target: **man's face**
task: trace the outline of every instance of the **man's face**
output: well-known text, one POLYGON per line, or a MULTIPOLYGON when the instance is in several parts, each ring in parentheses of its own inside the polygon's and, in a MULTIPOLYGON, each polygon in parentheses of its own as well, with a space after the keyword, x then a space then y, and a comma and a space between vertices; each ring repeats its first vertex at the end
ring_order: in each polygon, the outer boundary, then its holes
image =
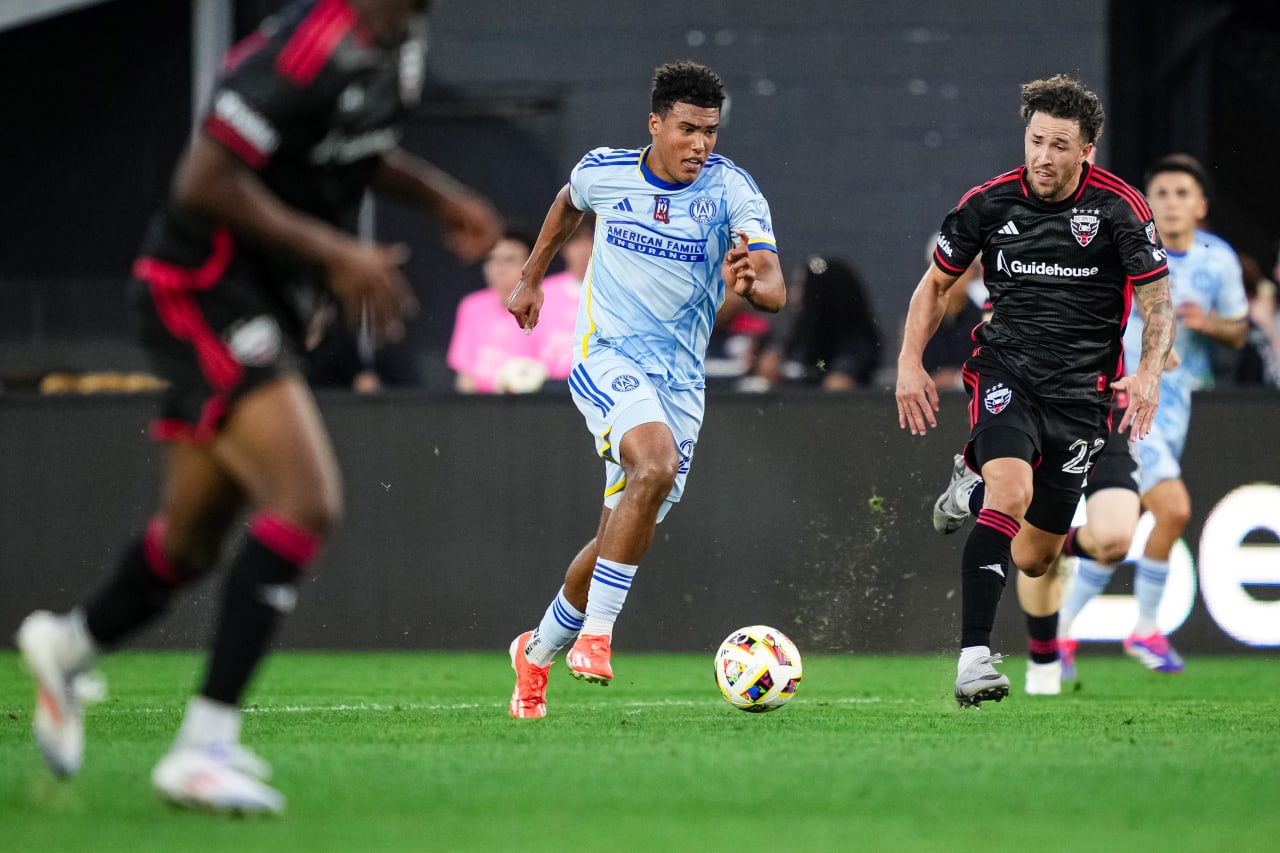
POLYGON ((1042 200, 1052 202, 1061 201, 1076 190, 1082 165, 1093 151, 1094 145, 1083 141, 1078 120, 1056 118, 1041 112, 1035 112, 1028 123, 1024 138, 1025 160, 1028 184, 1035 195, 1042 200))
POLYGON ((1164 239, 1174 239, 1191 233, 1207 213, 1207 201, 1199 184, 1192 175, 1184 172, 1171 171, 1158 173, 1152 177, 1146 188, 1147 199, 1152 211, 1157 229, 1164 239))
POLYGON ((676 183, 689 183, 696 179, 715 146, 720 118, 720 109, 715 107, 699 107, 680 101, 671 107, 664 117, 652 112, 648 120, 652 138, 652 147, 645 163, 660 179, 676 183))

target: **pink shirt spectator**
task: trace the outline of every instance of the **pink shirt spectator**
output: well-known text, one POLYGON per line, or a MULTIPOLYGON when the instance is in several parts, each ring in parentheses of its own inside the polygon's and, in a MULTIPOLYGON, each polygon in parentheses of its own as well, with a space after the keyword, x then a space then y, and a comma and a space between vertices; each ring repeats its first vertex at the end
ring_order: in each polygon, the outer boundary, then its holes
POLYGON ((566 271, 546 277, 543 282, 544 301, 540 311, 538 324, 535 328, 531 337, 537 342, 538 358, 547 367, 549 379, 562 380, 567 379, 571 370, 575 343, 575 332, 582 282, 566 271))
POLYGON ((459 304, 446 362, 452 370, 471 374, 475 380, 475 390, 480 393, 494 393, 498 391, 497 377, 504 364, 514 358, 531 358, 540 361, 541 327, 537 328, 527 337, 514 320, 494 290, 486 288, 466 295, 459 304))

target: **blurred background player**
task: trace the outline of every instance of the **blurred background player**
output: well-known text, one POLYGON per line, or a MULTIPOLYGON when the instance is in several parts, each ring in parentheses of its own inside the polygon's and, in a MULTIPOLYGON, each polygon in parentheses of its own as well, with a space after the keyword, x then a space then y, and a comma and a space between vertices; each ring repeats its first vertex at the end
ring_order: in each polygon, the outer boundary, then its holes
POLYGON ((597 237, 587 289, 580 301, 570 389, 607 470, 604 502, 596 533, 571 562, 562 586, 534 630, 522 632, 509 646, 516 682, 508 711, 515 718, 543 718, 548 670, 557 651, 577 639, 566 660, 575 678, 606 685, 612 680, 611 647, 612 629, 659 522, 681 497, 705 410, 705 354, 717 311, 729 287, 758 309, 776 313, 785 304, 786 294, 767 203, 746 171, 715 153, 725 93, 721 79, 706 66, 681 61, 656 68, 651 91, 650 144, 642 149, 594 148, 578 164, 552 204, 509 308, 520 329, 534 331, 544 299, 542 283, 546 268, 588 210, 597 215, 597 237))
POLYGON ((963 369, 970 395, 970 439, 953 466, 951 482, 934 506, 934 527, 947 534, 961 527, 979 474, 986 483, 981 507, 972 507, 977 521, 966 542, 961 562, 962 626, 954 696, 961 707, 1001 700, 1009 691, 1009 679, 993 667, 1003 659, 989 648, 996 612, 1010 571, 1042 576, 1056 561, 1073 517, 1091 461, 1105 443, 1113 389, 1128 390, 1131 401, 1120 426, 1145 436, 1159 405, 1159 374, 1172 343, 1173 321, 1164 254, 1141 193, 1088 161, 1103 127, 1103 109, 1096 95, 1065 74, 1023 85, 1024 165, 969 191, 944 220, 932 262, 911 297, 899 359, 896 395, 900 426, 919 436, 937 425, 938 387, 921 362, 925 345, 939 327, 948 292, 980 253, 993 316, 976 331, 977 348, 963 369), (1131 284, 1149 317, 1138 369, 1118 378, 1124 315, 1131 284))
POLYGON ((307 328, 335 296, 350 317, 367 317, 375 340, 397 339, 416 305, 400 269, 408 248, 359 240, 354 235, 358 204, 369 187, 434 213, 446 230, 446 243, 463 258, 478 259, 497 239, 499 223, 490 205, 448 176, 395 146, 399 125, 416 99, 423 67, 425 0, 322 0, 291 5, 232 50, 203 121, 179 159, 167 204, 156 217, 134 268, 142 317, 141 339, 158 375, 169 382, 153 435, 168 441, 162 503, 144 532, 132 541, 105 587, 64 616, 38 610, 23 621, 16 641, 38 687, 34 734, 46 762, 60 776, 74 775, 82 762, 84 678, 96 658, 163 613, 178 590, 212 570, 246 509, 246 539, 231 563, 203 684, 189 706, 172 748, 151 773, 157 793, 175 803, 213 810, 280 812, 285 798, 265 783, 269 767, 239 743, 241 699, 280 622, 296 603, 299 581, 342 513, 341 479, 329 437, 302 372, 307 328))

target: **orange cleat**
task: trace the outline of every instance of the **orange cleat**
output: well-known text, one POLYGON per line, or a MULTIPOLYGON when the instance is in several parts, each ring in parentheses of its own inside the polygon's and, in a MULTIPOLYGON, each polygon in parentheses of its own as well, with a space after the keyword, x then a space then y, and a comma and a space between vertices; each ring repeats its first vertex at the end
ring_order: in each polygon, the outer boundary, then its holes
POLYGON ((545 717, 547 713, 545 694, 550 664, 544 667, 536 666, 529 661, 525 653, 525 649, 532 636, 533 631, 528 631, 515 638, 510 647, 512 666, 516 674, 516 682, 509 707, 510 715, 515 718, 538 718, 545 717))
POLYGON ((603 635, 583 635, 579 636, 567 657, 567 663, 574 678, 607 686, 613 678, 613 674, 610 662, 611 656, 611 644, 610 637, 603 635))

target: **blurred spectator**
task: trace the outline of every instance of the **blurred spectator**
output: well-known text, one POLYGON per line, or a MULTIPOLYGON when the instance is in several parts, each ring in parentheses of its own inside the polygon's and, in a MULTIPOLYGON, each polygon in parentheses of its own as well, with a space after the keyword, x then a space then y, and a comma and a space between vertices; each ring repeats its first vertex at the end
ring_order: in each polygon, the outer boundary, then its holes
MULTIPOLYGON (((1245 344, 1240 353, 1233 380, 1237 386, 1260 386, 1280 390, 1280 320, 1277 316, 1276 283, 1264 276, 1257 261, 1249 255, 1239 254, 1248 305, 1248 327, 1245 344)), ((1280 258, 1273 274, 1280 278, 1280 258)))
POLYGON ((447 357, 448 366, 456 372, 455 389, 464 393, 520 393, 539 390, 548 372, 540 359, 541 336, 526 334, 512 319, 505 305, 519 282, 522 268, 532 250, 534 238, 529 232, 509 226, 486 258, 482 267, 487 288, 468 294, 460 301, 447 357))
POLYGON ((869 387, 882 360, 881 336, 864 281, 849 263, 839 258, 816 256, 809 260, 802 279, 799 311, 784 351, 786 362, 782 370, 786 378, 801 386, 815 386, 832 391, 869 387))
POLYGON ((970 285, 975 279, 981 282, 981 260, 979 256, 948 292, 945 312, 938 329, 924 349, 922 363, 940 389, 964 389, 961 370, 965 362, 972 354, 976 344, 973 338, 973 330, 985 320, 984 307, 973 300, 970 285))
POLYGON ((771 319, 763 314, 750 309, 747 301, 728 289, 724 301, 718 310, 709 342, 705 364, 708 380, 733 379, 735 390, 750 391, 768 391, 776 379, 777 369, 764 376, 758 370, 759 359, 770 339, 771 319))
POLYGON ((421 381, 411 346, 403 340, 392 343, 376 344, 367 323, 354 330, 344 319, 333 321, 308 352, 307 377, 312 387, 345 388, 361 393, 377 393, 388 387, 405 387, 419 385, 421 381))
POLYGON ((572 366, 573 349, 580 296, 591 259, 594 240, 595 213, 587 212, 559 253, 565 264, 565 271, 544 277, 542 284, 544 300, 537 325, 531 336, 538 340, 538 357, 546 368, 548 380, 566 381, 572 366))

